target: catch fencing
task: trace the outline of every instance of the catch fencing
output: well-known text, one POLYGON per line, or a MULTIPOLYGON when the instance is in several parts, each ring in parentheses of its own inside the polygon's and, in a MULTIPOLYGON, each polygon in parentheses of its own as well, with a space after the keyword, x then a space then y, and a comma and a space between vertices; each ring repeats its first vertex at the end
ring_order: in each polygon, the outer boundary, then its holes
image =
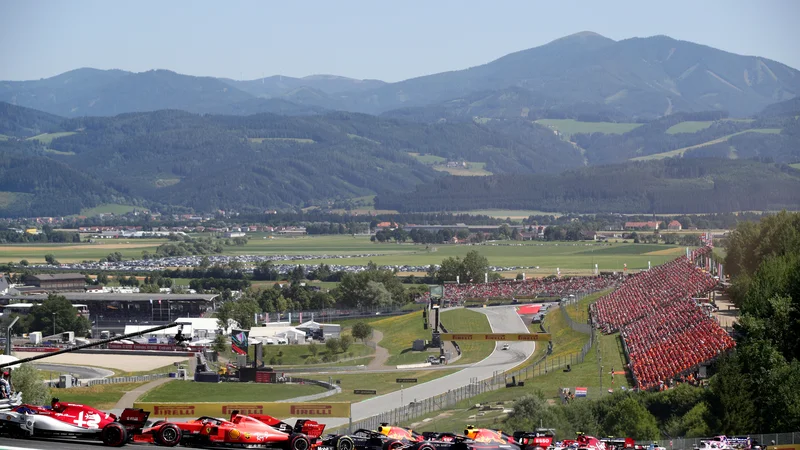
MULTIPOLYGON (((589 339, 579 352, 552 357, 552 343, 550 343, 544 355, 524 367, 503 372, 496 372, 491 377, 480 380, 476 378, 472 380, 466 385, 439 395, 419 400, 415 399, 407 404, 383 413, 352 422, 350 430, 365 429, 375 429, 382 423, 394 423, 401 424, 418 417, 426 415, 440 410, 451 408, 463 401, 481 394, 507 387, 514 388, 510 385, 565 368, 569 365, 581 363, 591 349, 595 341, 594 329, 588 324, 575 322, 569 317, 566 307, 592 293, 585 293, 568 302, 562 302, 558 308, 566 321, 573 330, 590 335, 589 339)), ((539 325, 544 333, 548 331, 543 324, 539 325)))
POLYGON ((94 379, 87 380, 85 383, 86 386, 91 386, 105 384, 125 383, 146 382, 162 378, 166 378, 171 375, 168 373, 160 373, 158 374, 153 374, 137 376, 119 377, 114 377, 94 379))
MULTIPOLYGON (((749 435, 752 445, 758 444, 763 448, 769 445, 783 445, 800 444, 800 432, 794 432, 790 433, 753 434, 749 435)), ((712 439, 710 438, 674 438, 676 439, 656 441, 660 447, 664 447, 668 450, 690 450, 701 447, 701 440, 712 439)))

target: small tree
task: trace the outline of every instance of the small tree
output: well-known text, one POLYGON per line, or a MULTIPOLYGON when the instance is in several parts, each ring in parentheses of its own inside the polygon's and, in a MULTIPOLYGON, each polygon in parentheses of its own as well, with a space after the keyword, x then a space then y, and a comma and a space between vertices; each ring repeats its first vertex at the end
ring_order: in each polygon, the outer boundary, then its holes
POLYGON ((212 349, 219 354, 224 354, 227 349, 227 342, 225 336, 222 334, 217 334, 213 342, 212 349))
POLYGON ((351 333, 354 338, 359 339, 363 341, 370 337, 372 333, 372 328, 367 322, 359 321, 353 325, 351 333))
POLYGON ((312 356, 315 357, 317 356, 319 351, 319 347, 316 342, 312 340, 308 345, 308 349, 312 356))
POLYGON ((340 348, 340 340, 336 338, 330 338, 328 339, 327 339, 325 344, 329 354, 332 355, 338 353, 340 348))
POLYGON ((29 264, 28 260, 24 259, 23 258, 20 262, 20 265, 23 266, 28 266, 29 264))
POLYGON ((16 392, 23 392, 22 401, 27 404, 48 404, 51 398, 50 387, 44 384, 41 373, 29 364, 23 364, 18 368, 13 370, 11 378, 13 387, 16 392))
POLYGON ((339 345, 341 349, 342 352, 346 352, 353 342, 353 337, 348 335, 343 335, 339 341, 339 345))
POLYGON ((53 254, 46 254, 45 257, 45 261, 48 263, 46 264, 55 265, 59 264, 58 260, 55 258, 53 254))

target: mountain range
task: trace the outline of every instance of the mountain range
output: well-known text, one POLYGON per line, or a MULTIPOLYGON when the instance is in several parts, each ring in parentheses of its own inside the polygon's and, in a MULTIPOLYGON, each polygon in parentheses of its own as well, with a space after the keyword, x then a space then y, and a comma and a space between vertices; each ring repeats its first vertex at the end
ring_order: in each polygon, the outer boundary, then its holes
POLYGON ((649 213, 668 206, 672 212, 707 212, 759 205, 791 207, 797 198, 780 192, 797 188, 797 165, 800 161, 800 74, 794 69, 763 58, 737 55, 661 36, 614 41, 592 33, 580 33, 476 67, 393 83, 322 75, 299 78, 276 76, 248 81, 189 76, 163 70, 134 73, 117 70, 80 69, 38 81, 0 82, 0 217, 74 214, 102 203, 120 203, 169 211, 260 210, 331 206, 374 195, 379 206, 406 211, 455 208, 527 205, 534 209, 589 212, 610 210, 649 213), (667 198, 691 198, 693 190, 706 191, 705 201, 688 202, 684 210, 667 198), (603 180, 628 180, 606 190, 603 180), (570 182, 592 188, 571 190, 570 182), (436 196, 425 206, 417 200, 436 196))
POLYGON ((77 69, 51 78, 33 81, 0 81, 0 100, 67 117, 100 116, 164 109, 178 109, 196 113, 249 115, 264 112, 297 115, 315 114, 327 110, 341 110, 420 120, 470 120, 475 116, 505 118, 599 118, 605 120, 648 120, 673 113, 715 110, 728 112, 732 117, 751 116, 770 104, 795 98, 800 92, 800 71, 762 57, 737 55, 702 45, 661 36, 615 41, 589 31, 565 37, 541 46, 513 53, 479 66, 388 83, 377 80, 359 80, 329 75, 317 75, 301 78, 274 76, 248 81, 189 76, 163 70, 134 73, 118 70, 77 69))

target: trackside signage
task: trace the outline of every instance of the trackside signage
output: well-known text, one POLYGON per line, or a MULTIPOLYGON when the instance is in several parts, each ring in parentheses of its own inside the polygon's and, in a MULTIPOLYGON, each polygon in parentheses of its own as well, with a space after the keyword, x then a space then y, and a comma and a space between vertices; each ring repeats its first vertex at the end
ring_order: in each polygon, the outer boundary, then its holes
POLYGON ((265 414, 279 418, 300 417, 304 418, 309 417, 317 418, 322 417, 329 417, 346 418, 350 417, 350 402, 320 402, 306 403, 284 402, 224 402, 170 403, 148 402, 134 402, 134 408, 140 408, 151 413, 151 417, 168 418, 195 418, 200 416, 221 417, 219 418, 229 417, 233 411, 237 411, 241 414, 265 414))
POLYGON ((547 333, 529 333, 513 334, 491 333, 487 334, 481 333, 473 333, 469 334, 463 333, 440 333, 440 339, 447 341, 551 341, 551 334, 547 333))

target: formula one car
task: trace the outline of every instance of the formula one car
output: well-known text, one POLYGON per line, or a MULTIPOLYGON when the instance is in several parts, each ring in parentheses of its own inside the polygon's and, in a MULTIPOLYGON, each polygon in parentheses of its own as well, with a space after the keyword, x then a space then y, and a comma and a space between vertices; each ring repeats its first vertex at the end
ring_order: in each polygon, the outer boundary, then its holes
POLYGON ((577 438, 574 440, 566 440, 562 441, 561 446, 556 445, 556 448, 570 448, 582 450, 606 450, 606 446, 605 443, 595 437, 589 436, 579 432, 577 438))
POLYGON ((335 450, 501 450, 520 450, 520 446, 513 443, 513 438, 498 431, 472 427, 468 427, 463 435, 448 433, 426 432, 419 434, 410 429, 382 424, 377 431, 361 429, 350 435, 340 436, 329 436, 324 439, 323 445, 335 450))
POLYGON ((294 427, 271 416, 258 414, 242 415, 234 410, 229 421, 205 416, 185 423, 176 423, 164 421, 158 421, 134 438, 134 442, 152 443, 170 447, 180 444, 198 446, 223 445, 235 445, 275 447, 291 450, 310 450, 321 445, 320 437, 326 425, 310 420, 298 420, 294 427))
POLYGON ((347 435, 329 435, 324 438, 321 445, 327 449, 344 450, 398 450, 409 446, 413 443, 422 441, 422 436, 409 429, 391 426, 387 424, 381 424, 376 431, 365 429, 358 429, 354 433, 347 435))
POLYGON ((533 432, 523 432, 519 431, 513 433, 513 440, 517 445, 534 450, 546 450, 552 446, 553 446, 555 434, 555 430, 540 428, 533 432))
POLYGON ((124 410, 120 417, 81 404, 63 403, 54 397, 50 406, 39 406, 22 404, 0 414, 0 423, 3 431, 15 437, 77 437, 85 439, 100 439, 105 445, 118 447, 125 445, 133 435, 140 433, 150 413, 140 409, 128 408, 124 410))

